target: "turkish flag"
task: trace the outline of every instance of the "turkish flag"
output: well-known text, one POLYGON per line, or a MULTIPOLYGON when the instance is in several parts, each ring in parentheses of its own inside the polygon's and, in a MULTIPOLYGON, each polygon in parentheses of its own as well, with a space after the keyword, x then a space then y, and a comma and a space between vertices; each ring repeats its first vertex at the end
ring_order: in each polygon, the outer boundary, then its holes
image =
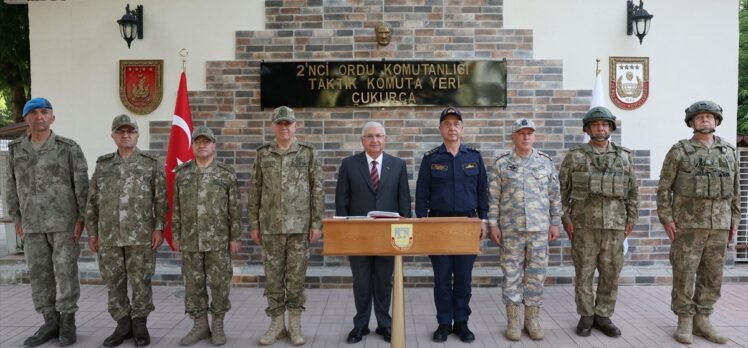
POLYGON ((172 242, 171 224, 172 218, 174 172, 175 167, 180 164, 194 159, 191 147, 192 122, 186 82, 186 73, 182 72, 179 86, 169 139, 165 168, 169 210, 167 216, 167 224, 164 230, 164 236, 171 249, 174 250, 172 242))

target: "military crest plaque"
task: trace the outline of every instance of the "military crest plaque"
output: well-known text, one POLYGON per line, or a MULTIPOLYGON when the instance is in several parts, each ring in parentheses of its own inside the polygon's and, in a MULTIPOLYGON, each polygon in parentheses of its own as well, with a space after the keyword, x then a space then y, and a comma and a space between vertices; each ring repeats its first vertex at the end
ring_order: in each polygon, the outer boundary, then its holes
POLYGON ((391 241, 394 248, 400 251, 402 251, 410 249, 413 243, 413 224, 391 224, 391 241))
POLYGON ((612 101, 618 108, 626 110, 632 110, 638 108, 645 103, 648 98, 649 92, 649 57, 609 57, 610 67, 609 71, 610 81, 610 97, 612 101))
POLYGON ((136 114, 141 115, 150 113, 156 109, 160 104, 162 100, 163 90, 162 80, 163 68, 163 60, 119 60, 119 94, 122 102, 126 109, 136 114))

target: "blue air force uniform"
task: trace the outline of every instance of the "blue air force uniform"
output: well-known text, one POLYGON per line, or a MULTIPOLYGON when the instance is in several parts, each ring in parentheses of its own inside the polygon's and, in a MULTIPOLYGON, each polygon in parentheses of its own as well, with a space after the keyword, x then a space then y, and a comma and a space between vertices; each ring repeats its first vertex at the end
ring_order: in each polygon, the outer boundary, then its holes
MULTIPOLYGON (((461 144, 457 156, 453 156, 443 144, 424 154, 417 181, 415 210, 417 217, 442 217, 457 216, 487 218, 488 212, 488 194, 487 175, 483 160, 478 150, 461 144)), ((430 257, 434 273, 434 296, 437 312, 438 325, 450 325, 454 322, 466 322, 471 312, 470 307, 472 270, 476 255, 431 255, 430 257)))

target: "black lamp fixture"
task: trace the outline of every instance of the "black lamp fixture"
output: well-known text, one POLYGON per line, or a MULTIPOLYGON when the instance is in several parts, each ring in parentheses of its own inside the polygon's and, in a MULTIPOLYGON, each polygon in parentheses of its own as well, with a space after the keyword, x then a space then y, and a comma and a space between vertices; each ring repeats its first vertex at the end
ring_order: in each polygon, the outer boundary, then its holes
POLYGON ((633 0, 627 0, 627 35, 634 35, 634 26, 636 31, 635 35, 638 37, 641 45, 644 37, 646 36, 650 28, 650 22, 654 15, 648 13, 643 7, 643 1, 640 0, 638 6, 634 5, 633 0))
POLYGON ((125 14, 117 22, 119 25, 121 37, 127 42, 128 48, 130 48, 131 43, 135 38, 137 34, 137 39, 143 39, 143 6, 138 4, 134 11, 129 10, 131 5, 127 4, 125 14))

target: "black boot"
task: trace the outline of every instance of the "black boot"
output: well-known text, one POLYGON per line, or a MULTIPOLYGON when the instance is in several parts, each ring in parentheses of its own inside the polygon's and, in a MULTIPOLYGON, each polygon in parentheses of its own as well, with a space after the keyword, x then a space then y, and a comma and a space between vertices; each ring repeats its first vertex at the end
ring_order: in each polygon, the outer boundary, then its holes
POLYGON ((578 323, 576 330, 577 335, 584 337, 590 336, 593 324, 594 318, 593 316, 581 316, 581 317, 578 323))
POLYGON ((454 323, 452 332, 457 335, 462 342, 470 343, 476 339, 472 331, 468 328, 467 321, 460 321, 454 323))
POLYGON ((60 319, 60 315, 58 311, 54 311, 43 316, 45 321, 35 333, 24 341, 24 346, 30 347, 34 347, 43 344, 49 340, 55 338, 59 337, 60 319))
POLYGON ((435 342, 445 342, 452 331, 452 326, 447 324, 444 325, 440 324, 437 329, 433 334, 432 340, 435 342))
POLYGON ((125 316, 117 321, 117 326, 112 334, 104 340, 103 345, 109 347, 113 347, 118 346, 123 343, 124 340, 132 337, 132 324, 130 316, 125 316))
POLYGON ((620 337, 621 333, 620 329, 615 325, 614 325, 610 319, 606 317, 602 317, 595 315, 593 327, 603 332, 606 336, 613 337, 620 337))
POLYGON ((58 344, 63 347, 68 346, 75 343, 77 339, 76 332, 75 317, 75 313, 63 313, 61 314, 58 344))
POLYGON ((147 329, 147 320, 146 316, 141 318, 133 318, 133 325, 132 330, 134 342, 135 346, 145 346, 150 344, 150 338, 149 333, 147 329))

